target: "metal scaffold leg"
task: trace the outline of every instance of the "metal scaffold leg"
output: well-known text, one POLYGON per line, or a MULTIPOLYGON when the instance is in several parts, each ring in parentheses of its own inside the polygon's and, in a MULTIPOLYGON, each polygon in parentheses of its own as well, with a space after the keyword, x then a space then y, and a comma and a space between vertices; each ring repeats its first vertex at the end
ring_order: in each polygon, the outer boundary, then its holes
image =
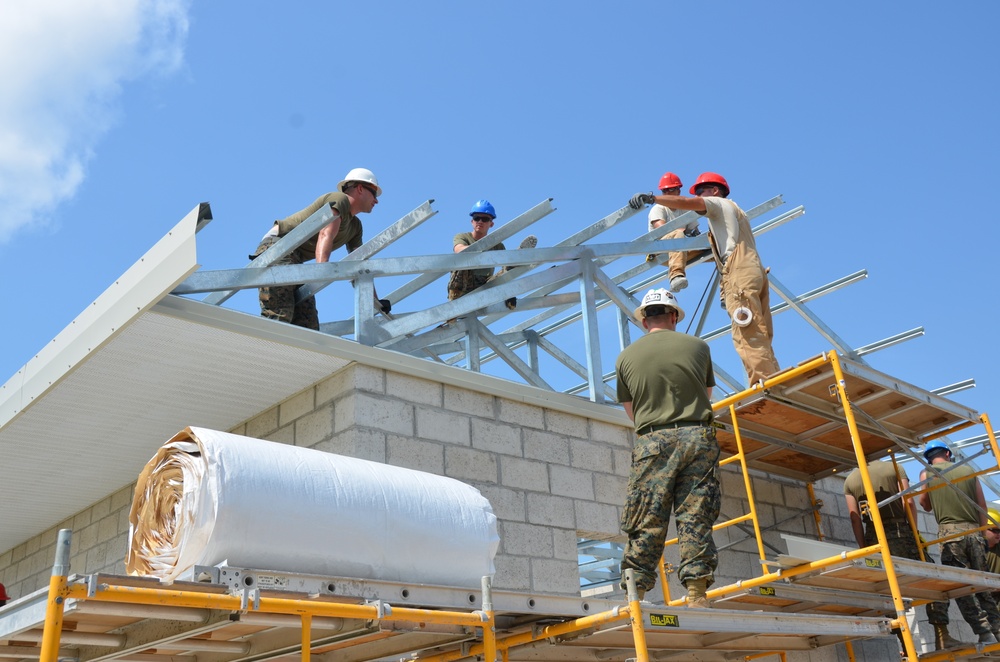
POLYGON ((50 580, 40 659, 40 662, 57 662, 59 650, 64 611, 65 593, 69 571, 69 564, 71 540, 71 531, 67 529, 61 529, 58 534, 56 545, 55 559, 50 580))

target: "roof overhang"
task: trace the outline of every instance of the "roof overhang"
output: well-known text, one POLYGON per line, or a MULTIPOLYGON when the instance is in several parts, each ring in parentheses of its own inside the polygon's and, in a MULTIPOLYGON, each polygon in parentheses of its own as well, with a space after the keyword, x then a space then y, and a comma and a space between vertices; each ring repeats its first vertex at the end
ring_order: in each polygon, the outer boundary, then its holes
POLYGON ((3 459, 5 493, 13 496, 0 515, 0 551, 9 549, 47 530, 131 482, 160 445, 187 425, 227 430, 355 362, 627 426, 624 412, 585 400, 414 357, 169 294, 171 290, 197 268, 195 242, 198 214, 197 207, 0 389, 0 455, 3 459))

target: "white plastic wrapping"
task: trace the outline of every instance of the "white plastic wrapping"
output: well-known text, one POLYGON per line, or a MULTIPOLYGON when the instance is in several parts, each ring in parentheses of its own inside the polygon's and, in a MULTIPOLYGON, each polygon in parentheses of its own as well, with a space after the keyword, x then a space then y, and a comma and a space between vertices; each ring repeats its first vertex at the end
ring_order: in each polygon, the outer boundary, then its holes
POLYGON ((200 428, 187 428, 161 447, 139 476, 131 509, 127 573, 173 580, 195 565, 215 565, 226 561, 230 566, 345 577, 479 588, 482 576, 494 573, 493 559, 500 540, 490 502, 476 489, 457 480, 413 470, 200 428))

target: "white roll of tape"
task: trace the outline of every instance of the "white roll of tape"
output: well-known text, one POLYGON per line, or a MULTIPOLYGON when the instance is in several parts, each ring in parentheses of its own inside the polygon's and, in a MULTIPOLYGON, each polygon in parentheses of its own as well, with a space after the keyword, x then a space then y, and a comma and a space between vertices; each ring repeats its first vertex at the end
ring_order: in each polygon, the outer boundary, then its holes
POLYGON ((750 323, 753 317, 751 310, 745 306, 741 306, 735 310, 732 319, 733 323, 740 327, 745 327, 750 323))

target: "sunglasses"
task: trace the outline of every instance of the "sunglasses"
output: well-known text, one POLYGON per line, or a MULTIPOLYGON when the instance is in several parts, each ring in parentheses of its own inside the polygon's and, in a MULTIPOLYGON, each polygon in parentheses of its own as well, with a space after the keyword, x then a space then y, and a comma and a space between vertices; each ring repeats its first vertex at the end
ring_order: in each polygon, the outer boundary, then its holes
POLYGON ((360 184, 358 185, 366 190, 371 193, 372 197, 377 200, 378 196, 377 191, 374 187, 368 185, 360 184))
POLYGON ((472 218, 472 222, 477 223, 487 223, 492 222, 492 218, 488 216, 476 216, 472 218))

